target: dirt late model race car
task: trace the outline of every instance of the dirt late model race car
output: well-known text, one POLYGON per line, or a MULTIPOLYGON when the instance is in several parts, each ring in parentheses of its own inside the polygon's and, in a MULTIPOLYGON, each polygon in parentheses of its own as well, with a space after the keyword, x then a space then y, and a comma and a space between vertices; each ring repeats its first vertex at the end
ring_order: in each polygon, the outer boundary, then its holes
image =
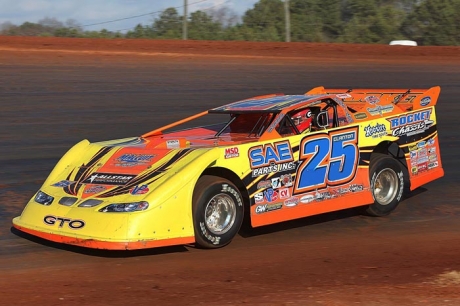
POLYGON ((75 145, 61 158, 40 189, 29 202, 19 217, 14 218, 13 226, 21 231, 52 241, 92 248, 119 250, 147 248, 191 243, 206 248, 216 248, 228 244, 239 231, 245 214, 252 227, 256 227, 323 213, 361 206, 372 216, 385 216, 396 208, 404 193, 443 176, 435 113, 440 88, 418 89, 328 89, 317 87, 302 95, 273 94, 251 98, 209 110, 134 138, 92 143, 85 139, 75 145), (206 124, 191 128, 182 126, 205 119, 206 124))

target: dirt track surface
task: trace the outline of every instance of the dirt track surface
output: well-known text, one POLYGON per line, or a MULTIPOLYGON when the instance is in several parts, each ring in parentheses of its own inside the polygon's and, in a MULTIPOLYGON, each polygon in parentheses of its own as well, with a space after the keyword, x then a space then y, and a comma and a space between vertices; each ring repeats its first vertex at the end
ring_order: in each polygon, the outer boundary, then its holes
POLYGON ((112 40, 98 40, 0 37, 0 294, 2 305, 148 305, 460 305, 460 209, 458 205, 460 177, 458 116, 460 89, 460 48, 301 44, 112 40), (244 231, 226 248, 211 251, 184 246, 132 252, 105 252, 62 246, 25 236, 11 230, 11 219, 18 215, 62 154, 73 144, 84 138, 94 141, 135 136, 170 122, 209 108, 256 95, 277 92, 302 93, 318 85, 349 88, 358 87, 397 88, 441 86, 442 90, 437 110, 442 158, 446 173, 445 177, 416 190, 387 218, 371 218, 350 210, 244 231))

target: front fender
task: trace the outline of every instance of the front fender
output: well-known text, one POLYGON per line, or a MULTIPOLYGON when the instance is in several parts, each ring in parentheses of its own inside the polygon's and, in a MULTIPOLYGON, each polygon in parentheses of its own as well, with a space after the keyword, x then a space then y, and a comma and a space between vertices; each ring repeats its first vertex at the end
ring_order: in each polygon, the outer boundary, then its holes
POLYGON ((78 161, 85 151, 85 150, 91 143, 86 139, 85 139, 76 144, 65 153, 58 162, 48 176, 43 185, 49 185, 56 180, 57 177, 66 169, 70 169, 73 162, 78 161))

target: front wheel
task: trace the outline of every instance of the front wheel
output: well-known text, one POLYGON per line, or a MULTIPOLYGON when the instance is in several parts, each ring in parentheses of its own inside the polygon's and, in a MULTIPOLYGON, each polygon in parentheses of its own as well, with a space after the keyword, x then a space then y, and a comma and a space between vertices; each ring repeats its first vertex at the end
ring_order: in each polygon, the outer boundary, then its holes
POLYGON ((241 227, 244 209, 243 204, 243 199, 237 187, 229 181, 220 177, 205 175, 199 179, 195 188, 193 196, 193 218, 195 238, 197 245, 204 248, 217 248, 222 247, 230 243, 241 227))
POLYGON ((376 154, 371 161, 371 166, 369 174, 370 176, 370 181, 371 191, 375 202, 369 206, 366 211, 369 214, 373 216, 386 216, 396 209, 402 197, 404 189, 404 172, 401 167, 400 163, 390 156, 383 154, 376 154))

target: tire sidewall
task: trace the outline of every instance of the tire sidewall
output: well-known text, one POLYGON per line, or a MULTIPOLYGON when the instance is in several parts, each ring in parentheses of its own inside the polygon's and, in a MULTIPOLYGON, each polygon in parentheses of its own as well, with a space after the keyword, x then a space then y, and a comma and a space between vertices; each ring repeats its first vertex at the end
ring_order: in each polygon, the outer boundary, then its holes
POLYGON ((403 170, 397 161, 390 157, 384 157, 377 161, 370 171, 370 188, 374 202, 369 208, 374 215, 382 216, 387 215, 397 207, 403 196, 404 188, 404 172, 403 170), (375 183, 378 174, 385 169, 389 169, 393 170, 396 174, 398 182, 397 183, 397 188, 395 197, 393 198, 391 202, 385 205, 380 204, 375 197, 374 193, 375 183))
POLYGON ((236 187, 231 183, 227 181, 221 181, 210 185, 198 195, 193 208, 193 220, 195 231, 195 236, 198 243, 201 246, 209 248, 216 248, 224 246, 231 242, 231 241, 238 232, 241 226, 243 219, 244 204, 242 196, 236 187), (228 231, 221 235, 213 233, 207 227, 205 219, 205 212, 206 206, 213 197, 218 194, 224 194, 232 198, 236 205, 236 216, 232 227, 228 231))

